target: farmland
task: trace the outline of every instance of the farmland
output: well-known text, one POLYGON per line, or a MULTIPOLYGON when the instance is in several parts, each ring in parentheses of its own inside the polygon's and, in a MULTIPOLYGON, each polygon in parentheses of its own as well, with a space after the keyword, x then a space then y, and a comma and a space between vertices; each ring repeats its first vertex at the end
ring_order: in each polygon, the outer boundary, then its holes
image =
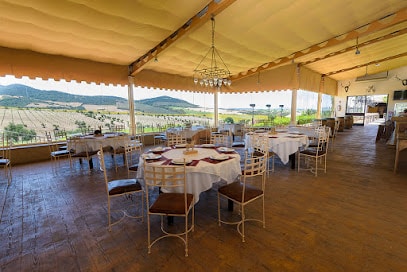
MULTIPOLYGON (((115 130, 116 127, 124 127, 124 130, 128 130, 130 118, 128 112, 113 112, 73 111, 61 110, 9 108, 0 108, 0 129, 2 130, 11 123, 16 124, 22 124, 26 129, 35 131, 36 135, 40 137, 45 137, 46 132, 50 132, 56 129, 61 130, 65 130, 67 134, 82 133, 84 129, 87 131, 92 131, 97 128, 101 127, 103 131, 115 130)), ((168 125, 179 126, 189 123, 204 125, 208 125, 211 119, 207 118, 197 117, 192 115, 188 116, 176 115, 154 115, 140 114, 135 116, 139 129, 143 128, 148 131, 157 130, 168 125)))

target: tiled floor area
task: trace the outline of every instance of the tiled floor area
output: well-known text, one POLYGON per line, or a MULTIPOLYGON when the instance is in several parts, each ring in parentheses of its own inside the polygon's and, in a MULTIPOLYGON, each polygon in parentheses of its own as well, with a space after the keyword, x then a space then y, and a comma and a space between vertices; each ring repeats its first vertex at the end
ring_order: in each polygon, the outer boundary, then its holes
MULTIPOLYGON (((49 162, 15 166, 13 170, 13 181, 9 188, 0 174, 0 271, 7 271, 331 271, 407 271, 407 151, 403 151, 398 174, 393 174, 394 150, 382 142, 375 143, 377 127, 371 125, 363 127, 354 127, 339 133, 332 152, 328 154, 328 171, 316 177, 305 171, 299 173, 276 161, 276 171, 268 177, 266 196, 266 229, 255 223, 247 224, 247 240, 243 244, 234 226, 217 226, 217 200, 215 188, 203 193, 196 207, 195 231, 190 235, 189 248, 189 257, 184 257, 183 244, 177 239, 162 240, 152 248, 152 254, 147 254, 147 224, 138 220, 125 220, 109 232, 107 228, 107 201, 102 173, 96 168, 90 171, 87 165, 80 166, 76 160, 71 170, 67 161, 61 162, 60 167, 55 167, 49 162)), ((127 177, 127 172, 122 166, 116 174, 110 158, 106 157, 110 177, 127 177)), ((256 203, 248 210, 248 214, 259 215, 260 206, 256 203)), ((158 219, 153 226, 158 228, 158 219)))

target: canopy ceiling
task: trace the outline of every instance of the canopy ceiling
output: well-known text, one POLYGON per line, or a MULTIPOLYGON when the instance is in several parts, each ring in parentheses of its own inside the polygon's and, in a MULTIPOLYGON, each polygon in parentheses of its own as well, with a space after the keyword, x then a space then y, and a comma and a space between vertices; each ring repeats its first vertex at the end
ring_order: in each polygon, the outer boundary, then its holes
POLYGON ((215 46, 233 76, 231 87, 222 87, 221 92, 236 92, 259 91, 306 87, 312 91, 336 92, 336 81, 385 71, 407 65, 407 0, 327 0, 224 0, 220 1, 196 0, 192 1, 180 0, 163 1, 155 0, 34 0, 0 0, 0 75, 11 74, 19 77, 23 76, 72 80, 110 84, 127 84, 129 75, 133 76, 136 85, 148 87, 206 92, 213 91, 193 84, 193 71, 211 46, 211 14, 215 15, 215 46), (357 37, 361 54, 355 54, 357 37))

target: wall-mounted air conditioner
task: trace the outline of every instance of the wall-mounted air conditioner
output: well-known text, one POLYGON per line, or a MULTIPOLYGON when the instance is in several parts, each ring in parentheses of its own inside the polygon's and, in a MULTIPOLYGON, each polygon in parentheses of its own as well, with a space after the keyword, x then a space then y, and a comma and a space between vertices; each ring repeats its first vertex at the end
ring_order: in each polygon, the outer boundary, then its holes
POLYGON ((363 76, 359 77, 357 77, 355 81, 358 82, 368 81, 383 80, 387 80, 389 75, 387 70, 386 72, 384 72, 373 74, 367 74, 363 76))

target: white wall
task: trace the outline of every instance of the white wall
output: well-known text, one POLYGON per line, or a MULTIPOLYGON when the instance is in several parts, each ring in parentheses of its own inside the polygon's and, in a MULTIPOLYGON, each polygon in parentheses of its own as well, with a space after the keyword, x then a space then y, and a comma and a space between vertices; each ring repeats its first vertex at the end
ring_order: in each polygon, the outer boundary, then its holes
POLYGON ((396 78, 396 74, 400 79, 407 79, 407 66, 401 68, 389 71, 389 74, 387 80, 373 80, 361 82, 356 82, 355 79, 342 81, 338 81, 338 95, 335 99, 336 116, 345 116, 346 100, 347 96, 364 95, 370 95, 387 94, 389 95, 388 106, 388 111, 393 111, 395 103, 407 103, 407 100, 393 101, 393 92, 396 90, 406 90, 407 86, 403 86, 401 81, 396 78), (375 92, 373 93, 368 93, 367 90, 369 86, 374 86, 375 92), (348 92, 345 91, 343 86, 349 85, 349 81, 350 83, 348 92), (341 105, 341 111, 338 111, 338 105, 341 105))

